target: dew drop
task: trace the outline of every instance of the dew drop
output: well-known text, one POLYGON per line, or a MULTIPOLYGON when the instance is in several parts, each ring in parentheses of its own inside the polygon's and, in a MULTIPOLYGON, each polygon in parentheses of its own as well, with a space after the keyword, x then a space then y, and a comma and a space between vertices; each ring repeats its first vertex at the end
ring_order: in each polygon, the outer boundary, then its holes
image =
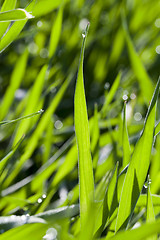
POLYGON ((131 93, 130 97, 133 101, 136 97, 137 96, 133 93, 131 93))
POLYGON ((83 33, 82 36, 84 38, 87 36, 83 33))
POLYGON ((46 234, 43 238, 43 239, 50 240, 56 240, 57 238, 57 230, 54 228, 49 228, 46 233, 46 234))
POLYGON ((125 101, 129 98, 128 97, 125 93, 122 98, 123 98, 124 102, 125 101))
POLYGON ((143 118, 142 117, 141 113, 137 112, 134 114, 134 117, 135 121, 139 121, 143 118))
POLYGON ((42 203, 42 199, 40 197, 37 202, 40 203, 42 203))
POLYGON ((59 120, 57 120, 54 125, 56 129, 61 129, 63 127, 63 123, 59 120))
POLYGON ((46 194, 43 194, 42 197, 44 200, 46 198, 46 194))

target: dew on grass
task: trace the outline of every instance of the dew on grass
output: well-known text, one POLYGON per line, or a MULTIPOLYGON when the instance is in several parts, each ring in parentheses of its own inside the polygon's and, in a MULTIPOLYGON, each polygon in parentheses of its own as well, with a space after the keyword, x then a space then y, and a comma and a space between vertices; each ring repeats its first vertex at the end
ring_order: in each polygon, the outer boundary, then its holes
POLYGON ((104 89, 108 90, 110 86, 109 82, 106 82, 104 86, 104 89))
POLYGON ((79 26, 80 30, 84 30, 86 27, 89 21, 87 20, 89 19, 84 18, 80 21, 79 26))
POLYGON ((44 200, 46 198, 46 194, 43 194, 42 197, 44 200))
POLYGON ((47 49, 46 48, 42 48, 40 51, 40 57, 43 58, 47 58, 49 54, 47 49))
POLYGON ((136 97, 137 96, 133 93, 131 93, 130 97, 133 101, 136 97))
POLYGON ((40 197, 37 202, 40 203, 42 203, 42 199, 40 197))
POLYGON ((63 127, 63 123, 59 120, 57 120, 54 125, 56 129, 61 129, 63 127))
POLYGON ((38 28, 42 27, 43 24, 42 21, 38 21, 37 23, 37 27, 40 27, 38 28))
POLYGON ((136 112, 134 115, 134 116, 135 121, 140 121, 142 118, 142 116, 140 112, 136 112))
POLYGON ((84 38, 87 36, 83 33, 82 36, 84 38))
POLYGON ((50 228, 46 231, 46 235, 42 238, 44 239, 49 240, 57 240, 57 230, 54 228, 50 228))
POLYGON ((156 48, 156 53, 159 54, 160 54, 160 46, 159 44, 156 48))
POLYGON ((160 18, 157 18, 155 21, 155 26, 158 28, 160 28, 160 18))
POLYGON ((124 102, 125 101, 129 98, 128 97, 125 93, 122 98, 123 98, 124 102))

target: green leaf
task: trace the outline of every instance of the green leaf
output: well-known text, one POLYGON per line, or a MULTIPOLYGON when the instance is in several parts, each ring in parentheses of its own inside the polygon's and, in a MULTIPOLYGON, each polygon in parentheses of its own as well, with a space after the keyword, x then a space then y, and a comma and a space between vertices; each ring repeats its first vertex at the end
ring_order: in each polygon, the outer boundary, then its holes
POLYGON ((33 16, 25 10, 23 9, 14 9, 16 10, 11 10, 3 12, 0 12, 0 22, 16 21, 24 20, 34 18, 34 16, 33 16))
POLYGON ((131 39, 129 33, 126 20, 124 14, 122 14, 122 22, 124 33, 128 49, 130 59, 133 70, 137 79, 139 83, 140 88, 144 98, 145 99, 147 103, 151 100, 151 98, 153 91, 153 85, 151 80, 140 58, 135 50, 131 39))
POLYGON ((56 220, 61 219, 73 217, 79 213, 79 206, 78 204, 76 205, 67 206, 51 210, 43 212, 43 213, 36 214, 35 217, 39 217, 38 218, 46 220, 48 222, 52 222, 53 224, 53 221, 58 221, 56 220))
POLYGON ((1 104, 0 110, 0 118, 2 121, 6 115, 13 101, 16 90, 18 89, 23 79, 27 63, 28 55, 28 51, 26 50, 18 60, 15 65, 15 67, 12 73, 10 83, 7 89, 1 104))
POLYGON ((15 167, 14 171, 12 171, 12 172, 4 184, 9 185, 18 173, 23 165, 28 159, 30 157, 37 146, 39 138, 40 138, 43 132, 47 127, 49 120, 50 122, 51 117, 55 111, 61 100, 65 92, 72 77, 72 73, 66 80, 63 84, 58 92, 55 96, 50 104, 50 105, 43 115, 39 122, 39 123, 34 133, 28 141, 26 146, 24 154, 21 157, 18 163, 15 167))
POLYGON ((85 32, 83 35, 83 39, 80 58, 77 80, 75 92, 74 105, 75 130, 78 150, 78 155, 79 173, 80 195, 80 213, 81 227, 82 231, 84 231, 87 217, 92 201, 93 203, 94 185, 93 174, 91 154, 90 143, 89 127, 88 120, 86 103, 84 87, 83 76, 83 64, 84 52, 86 36, 88 32, 89 24, 88 24, 85 32))
MULTIPOLYGON (((22 30, 28 20, 27 18, 26 20, 18 21, 14 22, 12 26, 10 28, 5 34, 1 40, 0 43, 0 53, 4 51, 5 49, 6 48, 14 41, 22 30)), ((34 6, 36 0, 33 0, 27 7, 25 10, 28 12, 32 12, 32 10, 34 6)))
POLYGON ((124 104, 124 108, 123 123, 123 131, 122 136, 123 152, 123 168, 126 167, 130 160, 131 154, 131 152, 129 140, 127 128, 126 115, 126 101, 124 104))
POLYGON ((132 230, 122 231, 121 231, 115 235, 116 236, 110 238, 106 237, 106 240, 122 240, 126 239, 133 240, 140 240, 147 239, 147 237, 152 236, 154 234, 160 233, 160 227, 159 229, 160 224, 160 220, 158 220, 152 223, 147 223, 137 228, 132 230))
POLYGON ((120 83, 121 76, 121 72, 120 71, 116 78, 109 92, 106 97, 104 104, 101 110, 102 117, 103 116, 107 115, 106 114, 107 108, 108 110, 108 105, 110 104, 113 99, 118 88, 120 83))
MULTIPOLYGON (((1 11, 2 12, 14 9, 16 5, 17 0, 5 0, 2 6, 1 11)), ((4 23, 0 23, 0 39, 1 39, 3 35, 6 31, 10 23, 11 22, 8 22, 4 23)))
MULTIPOLYGON (((154 209, 153 205, 152 198, 150 190, 150 185, 149 181, 150 181, 148 178, 148 182, 147 197, 147 212, 146 221, 149 222, 154 222, 155 220, 154 209)), ((158 236, 154 235, 148 238, 146 239, 149 240, 157 240, 157 237, 158 236)))
POLYGON ((51 0, 39 0, 38 2, 37 0, 33 9, 32 13, 35 17, 39 17, 45 15, 50 12, 57 8, 62 4, 64 0, 57 0, 55 1, 51 0))
POLYGON ((50 39, 49 50, 49 57, 51 58, 54 54, 58 45, 59 40, 60 38, 62 26, 63 9, 63 5, 62 5, 59 10, 55 20, 52 27, 50 39))
POLYGON ((158 94, 159 92, 160 78, 159 77, 158 81, 153 97, 146 116, 144 127, 142 134, 135 147, 134 153, 133 153, 131 161, 126 174, 121 194, 116 225, 116 231, 117 231, 126 227, 134 210, 136 203, 138 199, 144 183, 146 177, 150 162, 150 156, 152 147, 154 127, 155 123, 155 117, 157 101, 158 94))
MULTIPOLYGON (((40 71, 37 77, 34 82, 33 87, 32 87, 28 96, 27 106, 26 107, 24 113, 24 115, 27 115, 37 110, 37 106, 40 99, 41 94, 44 87, 45 78, 48 65, 44 65, 40 71)), ((19 139, 21 135, 27 132, 31 123, 31 121, 27 121, 25 122, 21 122, 16 132, 13 144, 18 141, 16 140, 19 139)))

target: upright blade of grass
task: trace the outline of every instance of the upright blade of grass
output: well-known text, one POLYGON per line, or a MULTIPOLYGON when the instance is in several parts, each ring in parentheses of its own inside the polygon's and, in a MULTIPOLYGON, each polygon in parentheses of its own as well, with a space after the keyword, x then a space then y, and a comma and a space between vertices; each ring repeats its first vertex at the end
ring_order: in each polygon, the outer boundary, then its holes
POLYGON ((0 12, 0 22, 4 22, 17 21, 29 19, 34 17, 33 16, 25 10, 23 9, 14 9, 16 10, 11 10, 3 12, 0 12))
POLYGON ((122 142, 123 148, 123 168, 126 167, 130 160, 131 152, 129 140, 127 128, 126 115, 126 101, 124 104, 123 124, 122 142))
POLYGON ((56 50, 60 37, 62 26, 63 9, 63 4, 59 9, 58 13, 52 27, 50 39, 49 50, 49 57, 51 58, 54 54, 56 50))
POLYGON ((107 221, 112 215, 115 210, 115 209, 118 205, 117 196, 117 189, 116 191, 117 186, 118 170, 118 162, 113 172, 112 177, 110 180, 108 187, 106 191, 103 203, 103 210, 102 223, 96 234, 97 238, 101 234, 107 221))
MULTIPOLYGON (((17 0, 5 0, 2 6, 1 11, 2 12, 14 9, 16 5, 17 0)), ((6 22, 7 23, 0 23, 0 39, 2 38, 3 34, 5 34, 6 31, 10 23, 6 22)))
POLYGON ((97 103, 95 106, 94 116, 94 120, 92 129, 91 142, 91 147, 93 159, 93 168, 96 169, 98 160, 99 158, 99 140, 100 136, 99 129, 98 116, 97 103))
POLYGON ((147 223, 137 228, 132 230, 122 231, 121 231, 115 235, 116 236, 109 238, 107 237, 104 239, 109 240, 125 240, 123 239, 136 240, 134 239, 139 240, 146 239, 146 238, 158 233, 160 233, 160 227, 159 229, 160 224, 160 220, 158 220, 152 223, 147 223))
POLYGON ((13 101, 15 94, 15 92, 19 87, 23 78, 25 71, 27 63, 28 55, 28 51, 26 50, 23 54, 18 60, 12 73, 9 87, 7 89, 2 102, 0 109, 0 120, 4 119, 13 101))
MULTIPOLYGON (((74 105, 75 130, 78 150, 79 178, 80 196, 80 212, 81 228, 83 232, 86 228, 85 223, 86 225, 86 220, 88 216, 87 216, 90 211, 91 203, 93 203, 94 196, 94 184, 93 175, 92 162, 90 148, 90 142, 89 129, 87 111, 86 103, 84 86, 83 77, 83 63, 85 43, 86 37, 88 32, 89 24, 88 24, 85 32, 83 35, 83 39, 80 58, 77 80, 75 92, 74 105)), ((87 230, 86 233, 87 235, 87 230)))
MULTIPOLYGON (((154 209, 153 205, 152 198, 150 190, 150 186, 149 179, 148 180, 147 199, 147 212, 146 221, 149 222, 154 222, 155 220, 154 209)), ((148 238, 146 239, 149 240, 157 240, 157 237, 158 236, 154 235, 148 238)))
MULTIPOLYGON (((0 53, 6 49, 4 48, 7 48, 17 37, 22 30, 28 20, 27 18, 27 20, 23 20, 15 22, 13 24, 3 37, 0 42, 0 53)), ((32 10, 34 6, 36 0, 33 0, 27 7, 25 10, 28 12, 32 12, 32 10)))
POLYGON ((57 1, 49 0, 38 0, 40 1, 36 1, 34 8, 32 12, 34 16, 39 17, 44 15, 52 11, 57 8, 62 4, 64 0, 55 0, 57 1))
POLYGON ((117 90, 119 86, 121 77, 121 73, 120 71, 116 78, 109 92, 106 97, 105 102, 101 110, 102 117, 103 116, 106 114, 106 113, 108 106, 111 102, 112 101, 117 90))
MULTIPOLYGON (((40 96, 42 92, 44 85, 44 84, 46 73, 48 66, 46 65, 44 65, 38 75, 36 79, 28 97, 27 105, 25 111, 24 110, 24 115, 27 115, 31 113, 32 112, 36 111, 37 106, 40 99, 40 96)), ((24 132, 26 133, 30 125, 31 121, 29 120, 30 121, 22 122, 21 122, 19 126, 15 135, 14 141, 13 143, 14 145, 17 141, 24 132)))
POLYGON ((26 146, 24 154, 21 157, 14 170, 10 175, 6 181, 5 184, 8 185, 13 180, 20 170, 23 165, 28 159, 32 154, 36 147, 39 139, 43 132, 46 128, 52 116, 60 102, 67 88, 72 76, 72 73, 65 81, 56 95, 52 101, 49 107, 45 112, 42 117, 34 133, 29 140, 26 146))
POLYGON ((24 138, 24 136, 22 136, 22 137, 15 146, 14 148, 13 146, 13 148, 4 158, 0 160, 0 176, 2 171, 3 171, 4 167, 8 161, 13 155, 23 140, 24 138))
POLYGON ((133 44, 130 37, 126 21, 124 14, 122 14, 122 23, 124 31, 124 33, 128 49, 129 53, 129 55, 131 63, 133 69, 140 86, 141 91, 147 103, 149 102, 152 96, 153 90, 153 86, 152 82, 145 69, 145 68, 138 55, 134 48, 133 44))
POLYGON ((159 77, 157 85, 150 104, 146 117, 142 134, 135 147, 134 153, 133 153, 131 161, 126 174, 121 194, 116 225, 116 232, 121 229, 126 227, 134 210, 136 203, 138 199, 145 180, 149 166, 150 162, 150 157, 152 146, 154 129, 155 121, 155 116, 157 103, 157 99, 159 91, 160 82, 160 78, 159 77))

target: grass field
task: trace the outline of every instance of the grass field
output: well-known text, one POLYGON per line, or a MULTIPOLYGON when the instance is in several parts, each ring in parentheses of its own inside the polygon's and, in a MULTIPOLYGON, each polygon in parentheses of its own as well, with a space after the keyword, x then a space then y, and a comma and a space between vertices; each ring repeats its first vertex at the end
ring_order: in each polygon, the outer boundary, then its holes
POLYGON ((160 2, 155 0, 104 0, 0 0, 0 157, 0 240, 38 240, 42 239, 53 240, 90 240, 95 239, 128 240, 155 240, 160 239, 160 130, 159 90, 160 84, 160 2))

